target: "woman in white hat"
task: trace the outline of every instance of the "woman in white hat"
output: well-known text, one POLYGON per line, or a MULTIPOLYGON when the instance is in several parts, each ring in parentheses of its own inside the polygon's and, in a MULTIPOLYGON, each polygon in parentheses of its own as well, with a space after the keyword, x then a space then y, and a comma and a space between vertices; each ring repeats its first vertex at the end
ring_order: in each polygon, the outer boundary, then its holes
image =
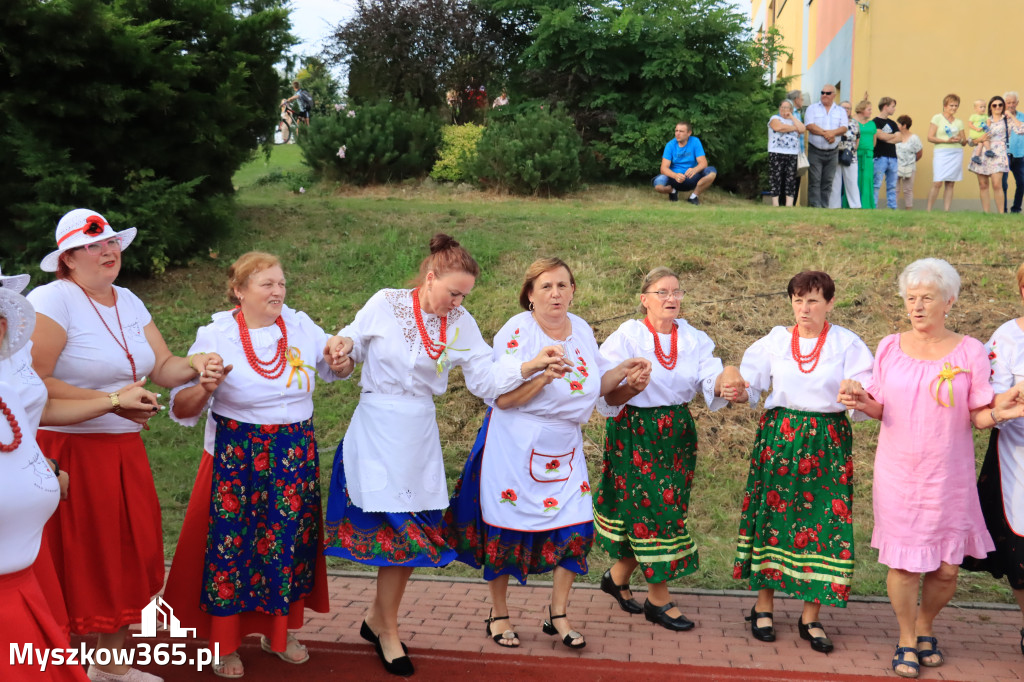
MULTIPOLYGON (((128 409, 121 404, 117 390, 148 375, 156 384, 171 388, 188 382, 198 374, 216 376, 224 372, 221 358, 213 353, 186 359, 172 355, 142 301, 128 290, 114 285, 121 266, 121 251, 137 236, 135 227, 116 233, 102 215, 87 209, 75 209, 61 218, 56 230, 57 249, 43 258, 41 269, 57 273, 57 281, 34 289, 28 297, 38 312, 32 352, 35 370, 44 381, 50 398, 107 398, 114 412, 71 426, 41 427, 37 438, 41 447, 75 481, 67 499, 47 525, 46 537, 67 604, 71 630, 76 634, 99 633, 97 649, 122 650, 129 625, 140 621, 141 611, 164 584, 164 562, 160 509, 146 452, 139 434, 155 411, 151 409, 128 409)), ((151 680, 156 679, 124 665, 93 666, 89 669, 90 680, 151 680)))

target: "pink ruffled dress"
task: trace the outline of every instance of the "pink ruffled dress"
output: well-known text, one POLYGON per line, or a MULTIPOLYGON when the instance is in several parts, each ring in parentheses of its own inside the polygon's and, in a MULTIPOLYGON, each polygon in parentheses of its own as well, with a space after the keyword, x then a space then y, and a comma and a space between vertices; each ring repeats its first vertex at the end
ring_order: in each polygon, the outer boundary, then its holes
POLYGON ((884 407, 875 460, 873 478, 874 528, 870 545, 879 550, 879 562, 892 568, 921 573, 938 569, 941 562, 959 566, 966 554, 983 559, 994 547, 983 518, 975 482, 975 458, 970 411, 988 405, 995 395, 989 382, 990 364, 984 344, 966 335, 947 356, 935 362, 911 358, 901 350, 899 333, 883 338, 875 355, 873 375, 867 391, 884 407), (966 370, 955 374, 951 382, 939 377, 944 368, 966 370))

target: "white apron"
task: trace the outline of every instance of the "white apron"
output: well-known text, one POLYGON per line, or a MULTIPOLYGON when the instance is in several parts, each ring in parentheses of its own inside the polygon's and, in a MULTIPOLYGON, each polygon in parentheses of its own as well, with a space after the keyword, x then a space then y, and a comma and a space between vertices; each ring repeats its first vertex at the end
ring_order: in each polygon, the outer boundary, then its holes
POLYGON ((481 468, 481 510, 484 521, 489 525, 505 529, 530 532, 545 531, 593 521, 592 502, 580 425, 566 421, 542 419, 522 412, 494 409, 491 414, 481 468))
POLYGON ((343 441, 343 462, 349 497, 356 506, 366 512, 416 512, 446 508, 448 504, 447 486, 433 398, 362 393, 343 441))
POLYGON ((1024 487, 1024 441, 1016 428, 1004 427, 1000 429, 997 443, 1004 514, 1009 527, 1016 535, 1024 537, 1024 494, 1020 494, 1024 487))

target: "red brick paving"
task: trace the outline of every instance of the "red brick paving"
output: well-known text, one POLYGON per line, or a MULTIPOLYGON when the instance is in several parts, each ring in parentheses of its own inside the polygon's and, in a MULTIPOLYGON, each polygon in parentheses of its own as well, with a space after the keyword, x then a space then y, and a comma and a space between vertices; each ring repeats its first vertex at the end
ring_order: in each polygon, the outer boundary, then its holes
MULTIPOLYGON (((821 621, 837 647, 830 656, 814 652, 797 634, 796 623, 803 602, 784 598, 776 599, 776 643, 755 642, 744 619, 754 601, 752 593, 673 591, 675 603, 698 625, 692 632, 674 633, 622 612, 610 597, 591 585, 575 585, 570 598, 569 615, 573 627, 585 634, 588 644, 582 652, 571 651, 539 630, 550 595, 550 583, 537 580, 524 587, 513 584, 509 591, 509 610, 522 644, 518 649, 503 649, 484 636, 483 621, 488 615, 486 583, 415 575, 405 594, 400 615, 402 635, 416 662, 418 652, 437 656, 446 651, 484 654, 489 657, 548 657, 585 659, 599 666, 598 660, 739 669, 730 679, 785 679, 785 671, 831 680, 840 675, 876 676, 897 679, 889 664, 897 637, 896 621, 886 600, 853 600, 846 609, 822 608, 821 621), (782 677, 768 671, 783 671, 782 677)), ((922 668, 920 679, 959 680, 969 682, 1024 681, 1024 661, 1019 648, 1021 614, 1015 607, 991 606, 947 606, 936 623, 936 633, 947 662, 941 668, 922 668)), ((298 637, 304 641, 363 646, 371 656, 373 651, 360 639, 357 631, 375 591, 372 575, 352 572, 334 572, 329 578, 333 612, 312 615, 298 637)), ((642 602, 645 594, 638 590, 635 595, 642 602)))

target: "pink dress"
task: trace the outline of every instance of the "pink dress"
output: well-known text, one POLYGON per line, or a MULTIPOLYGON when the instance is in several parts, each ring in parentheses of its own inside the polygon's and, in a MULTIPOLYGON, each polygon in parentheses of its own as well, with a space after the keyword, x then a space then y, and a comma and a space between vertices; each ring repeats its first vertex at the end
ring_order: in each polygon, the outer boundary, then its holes
POLYGON ((879 562, 893 568, 919 573, 937 570, 942 562, 959 566, 966 554, 983 559, 994 547, 984 521, 975 484, 975 459, 970 410, 988 405, 995 395, 989 382, 990 364, 984 344, 966 335, 947 356, 935 362, 911 358, 901 350, 899 333, 883 338, 875 355, 873 375, 867 391, 884 407, 875 460, 873 478, 874 528, 870 545, 879 550, 879 562), (940 373, 948 363, 951 369, 967 370, 952 378, 952 402, 948 381, 940 381, 940 373))

